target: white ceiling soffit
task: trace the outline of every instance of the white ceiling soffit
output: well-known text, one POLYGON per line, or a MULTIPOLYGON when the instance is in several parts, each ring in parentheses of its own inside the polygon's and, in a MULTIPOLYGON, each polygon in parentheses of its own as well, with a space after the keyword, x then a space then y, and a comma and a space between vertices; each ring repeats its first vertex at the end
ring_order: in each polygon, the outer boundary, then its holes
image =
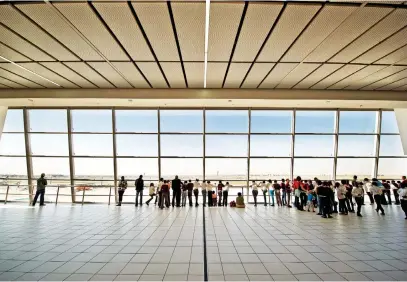
POLYGON ((186 86, 184 76, 182 70, 181 63, 179 62, 161 62, 161 66, 163 69, 165 75, 169 82, 171 88, 186 88, 186 86))
POLYGON ((276 88, 291 88, 307 76, 317 68, 321 65, 319 64, 310 64, 306 63, 308 64, 300 64, 293 69, 288 75, 283 78, 276 88))
POLYGON ((224 86, 226 88, 239 88, 250 67, 251 63, 231 63, 229 68, 224 86))
POLYGON ((204 82, 203 80, 204 76, 204 63, 195 63, 185 62, 184 65, 188 83, 189 88, 203 88, 204 82))
POLYGON ((97 86, 93 84, 60 62, 43 62, 41 64, 54 72, 67 79, 71 81, 73 81, 78 85, 83 88, 93 88, 97 87, 97 86))
POLYGON ((23 54, 16 51, 1 43, 0 44, 0 54, 5 57, 12 61, 30 61, 32 60, 25 56, 23 54))
POLYGON ((388 66, 376 72, 369 76, 357 81, 353 82, 351 82, 353 83, 344 89, 351 90, 353 90, 360 89, 366 86, 370 85, 375 82, 385 78, 403 70, 407 68, 406 67, 400 66, 388 66))
POLYGON ((348 86, 357 81, 369 76, 370 75, 379 71, 384 68, 385 68, 385 66, 379 65, 370 65, 360 70, 355 73, 336 83, 328 88, 329 89, 343 89, 348 86))
POLYGON ((81 62, 65 62, 64 64, 78 73, 94 84, 101 88, 114 88, 114 86, 99 74, 96 72, 89 66, 85 63, 81 62))
POLYGON ((222 85, 225 74, 227 67, 228 63, 208 63, 207 78, 207 88, 222 88, 222 85))
POLYGON ((296 89, 307 89, 320 81, 344 65, 342 64, 324 64, 309 75, 301 81, 296 85, 293 87, 296 89))
POLYGON ((32 81, 33 82, 41 85, 48 88, 59 88, 59 86, 54 84, 51 82, 36 75, 31 72, 24 70, 16 65, 11 63, 2 63, 1 65, 0 63, 0 68, 2 68, 20 76, 32 81))
POLYGON ((381 59, 376 62, 378 64, 392 64, 399 63, 403 64, 403 58, 404 60, 404 64, 407 64, 407 46, 405 46, 387 55, 381 59))
POLYGON ((131 85, 121 76, 107 63, 105 62, 89 62, 89 65, 100 74, 108 80, 114 85, 118 88, 132 88, 132 85, 131 85))
POLYGON ((40 84, 33 82, 14 73, 1 68, 3 64, 0 64, 0 76, 3 78, 10 80, 14 82, 30 88, 44 88, 44 86, 40 84))
POLYGON ((126 80, 130 82, 135 88, 150 88, 149 84, 147 82, 140 73, 133 63, 129 62, 113 62, 113 65, 125 76, 126 80))
POLYGON ((274 63, 255 63, 248 74, 242 86, 242 88, 257 88, 261 82, 275 65, 274 63))
POLYGON ((259 88, 273 88, 277 86, 283 78, 289 74, 298 64, 296 63, 278 63, 273 69, 260 85, 259 88))
POLYGON ((405 69, 390 76, 371 84, 361 89, 364 90, 375 90, 383 87, 398 81, 399 80, 407 77, 407 69, 405 69))
POLYGON ((337 70, 330 75, 311 87, 311 89, 325 89, 339 81, 351 75, 364 67, 363 65, 344 65, 343 67, 337 70))
POLYGON ((140 69, 141 72, 145 75, 147 79, 151 84, 153 88, 168 88, 168 87, 164 78, 156 62, 138 62, 137 65, 140 69))

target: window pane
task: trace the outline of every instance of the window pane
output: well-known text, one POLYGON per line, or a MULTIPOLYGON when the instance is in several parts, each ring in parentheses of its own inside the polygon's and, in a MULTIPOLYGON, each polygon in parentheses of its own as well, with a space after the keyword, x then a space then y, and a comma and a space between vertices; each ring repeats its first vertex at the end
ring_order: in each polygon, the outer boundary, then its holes
MULTIPOLYGON (((138 175, 143 175, 143 180, 153 180, 157 181, 159 177, 158 176, 158 159, 154 158, 142 159, 144 158, 117 158, 117 164, 118 178, 124 175, 126 179, 133 182, 140 176, 138 175)), ((130 182, 127 184, 132 186, 135 184, 130 182)))
POLYGON ((295 156, 333 156, 334 140, 334 136, 324 135, 295 135, 295 156))
POLYGON ((68 139, 68 134, 30 134, 30 139, 32 156, 33 155, 59 156, 69 156, 68 139))
POLYGON ((206 175, 205 179, 212 180, 236 180, 233 182, 237 185, 240 183, 239 180, 245 183, 247 176, 247 159, 206 159, 206 175))
POLYGON ((199 110, 161 110, 160 113, 161 122, 160 126, 161 132, 177 132, 194 133, 198 133, 203 132, 203 111, 199 110))
POLYGON ((397 179, 397 180, 401 179, 401 176, 406 175, 407 159, 407 158, 381 158, 379 159, 378 170, 378 178, 381 179, 397 179))
POLYGON ((291 156, 291 147, 292 135, 251 135, 250 148, 251 156, 291 156))
MULTIPOLYGON (((117 156, 158 156, 158 139, 157 135, 132 135, 124 134, 126 135, 117 134, 116 136, 117 156)), ((111 138, 111 136, 108 137, 111 138)))
POLYGON ((72 134, 73 139, 74 155, 85 156, 113 156, 113 146, 112 135, 108 134, 72 134))
POLYGON ((111 180, 114 178, 113 165, 113 158, 74 158, 75 179, 87 179, 91 180, 96 179, 101 180, 105 179, 106 180, 111 180))
POLYGON ((70 185, 70 177, 69 162, 69 158, 51 158, 43 157, 45 158, 37 157, 33 157, 32 159, 33 173, 35 178, 40 178, 41 173, 45 173, 48 180, 48 185, 55 184, 61 184, 70 185), (52 181, 52 179, 66 179, 66 181, 52 181))
POLYGON ((161 156, 203 156, 203 137, 200 135, 161 135, 161 156))
POLYGON ((67 125, 67 110, 29 110, 30 132, 68 132, 67 125))
POLYGON ((404 151, 402 146, 401 137, 398 135, 381 135, 380 146, 380 150, 379 155, 382 156, 402 156, 404 155, 404 151))
POLYGON ((206 144, 206 156, 232 156, 236 157, 243 156, 243 157, 247 156, 247 152, 248 146, 247 144, 248 138, 247 136, 234 135, 207 135, 205 140, 206 144))
POLYGON ((374 171, 375 159, 373 158, 369 159, 359 158, 345 159, 347 158, 338 158, 337 162, 337 166, 336 179, 340 180, 341 179, 348 179, 348 180, 352 179, 354 175, 358 175, 358 179, 362 180, 365 178, 372 178, 374 171))
POLYGON ((251 133, 291 133, 292 121, 292 111, 279 111, 251 111, 251 133))
POLYGON ((112 132, 112 114, 111 110, 74 110, 71 112, 72 116, 72 132, 112 132))
POLYGON ((172 180, 177 174, 181 180, 187 180, 191 179, 192 180, 197 178, 203 180, 203 161, 201 158, 191 159, 180 159, 162 158, 161 161, 162 177, 167 180, 172 180))
POLYGON ((21 155, 25 156, 26 155, 25 150, 25 143, 24 134, 8 134, 4 133, 1 135, 0 142, 0 155, 21 155))
POLYGON ((382 117, 381 132, 384 133, 399 133, 398 125, 394 111, 383 111, 382 113, 382 117))
POLYGON ((24 157, 0 157, 0 177, 3 178, 25 179, 27 179, 27 171, 26 158, 24 157))
POLYGON ((116 132, 126 132, 147 133, 158 133, 157 110, 115 110, 116 132))
POLYGON ((340 114, 339 133, 376 133, 376 123, 377 111, 341 111, 340 114))
POLYGON ((295 132, 300 133, 334 133, 335 129, 335 111, 296 111, 296 117, 295 132))
POLYGON ((3 130, 3 132, 24 132, 24 125, 23 110, 7 110, 7 113, 3 130))
POLYGON ((239 110, 219 111, 211 110, 206 112, 206 132, 211 133, 209 132, 218 133, 248 133, 248 110, 239 110))
POLYGON ((291 159, 250 159, 250 180, 266 180, 270 179, 274 180, 274 179, 278 180, 283 179, 290 178, 291 164, 291 159))
POLYGON ((316 177, 322 180, 329 180, 333 179, 333 159, 294 159, 294 177, 301 176, 305 180, 312 179, 316 177))
POLYGON ((338 156, 375 156, 376 152, 376 136, 363 136, 357 135, 353 136, 349 135, 340 135, 338 141, 338 156))

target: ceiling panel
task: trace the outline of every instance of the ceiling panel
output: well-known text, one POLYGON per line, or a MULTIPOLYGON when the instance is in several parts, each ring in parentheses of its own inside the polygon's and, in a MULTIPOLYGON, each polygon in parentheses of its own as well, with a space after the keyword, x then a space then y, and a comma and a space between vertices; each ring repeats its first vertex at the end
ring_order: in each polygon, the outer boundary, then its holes
POLYGON ((0 44, 0 55, 12 61, 31 61, 30 59, 23 55, 17 52, 5 45, 1 43, 0 44))
POLYGON ((24 78, 20 76, 3 69, 1 69, 1 68, 3 64, 0 64, 0 76, 4 78, 8 79, 14 82, 21 84, 30 88, 44 88, 44 86, 33 82, 24 78))
POLYGON ((345 66, 339 69, 310 88, 313 89, 323 89, 327 88, 340 80, 341 80, 350 75, 363 68, 365 66, 361 65, 345 65, 345 66))
POLYGON ((384 66, 378 66, 372 65, 364 68, 360 70, 348 77, 336 83, 328 88, 329 89, 342 89, 352 84, 352 83, 362 79, 374 73, 379 71, 384 68, 386 67, 384 66))
POLYGON ((253 61, 261 47, 283 6, 281 3, 260 3, 250 2, 247 10, 240 34, 233 57, 232 61, 253 61))
POLYGON ((378 90, 393 90, 398 88, 407 84, 407 77, 405 78, 404 78, 392 83, 385 86, 377 89, 378 90))
POLYGON ((36 83, 44 86, 48 88, 58 88, 58 86, 38 76, 15 65, 15 64, 8 63, 6 64, 2 64, 1 67, 2 68, 19 75, 32 81, 36 83))
POLYGON ((187 79, 189 88, 203 88, 204 84, 204 63, 184 63, 184 67, 186 72, 187 79))
POLYGON ((133 63, 129 62, 113 62, 113 64, 126 78, 135 88, 150 88, 150 87, 147 82, 134 65, 133 63))
POLYGON ((401 71, 382 79, 362 88, 362 90, 375 90, 382 87, 387 86, 387 85, 395 82, 406 77, 407 77, 407 69, 401 71))
POLYGON ((216 2, 211 4, 210 9, 209 34, 208 44, 208 61, 229 61, 231 53, 234 43, 244 7, 244 3, 222 3, 216 2))
POLYGON ((0 88, 9 88, 9 87, 0 83, 0 88))
POLYGON ((360 80, 352 82, 353 83, 345 88, 345 89, 356 90, 373 83, 377 81, 393 74, 397 72, 401 71, 407 67, 393 66, 388 66, 379 71, 368 76, 360 80))
POLYGON ((182 67, 180 62, 162 62, 160 64, 169 83, 171 88, 186 88, 185 79, 183 74, 182 67))
POLYGON ((319 64, 300 64, 290 72, 287 76, 283 78, 276 88, 291 88, 312 72, 321 65, 319 64))
POLYGON ((105 62, 89 62, 89 65, 93 68, 118 88, 132 88, 132 85, 129 84, 114 68, 107 63, 105 62))
POLYGON ((201 3, 173 3, 171 4, 179 42, 183 61, 204 61, 205 43, 205 2, 201 3))
POLYGON ((26 87, 22 85, 9 80, 4 78, 0 76, 0 84, 1 84, 8 87, 15 88, 26 88, 26 87))
MULTIPOLYGON (((405 46, 395 51, 384 57, 376 62, 378 64, 389 64, 402 63, 403 59, 407 58, 407 46, 405 46)), ((403 62, 407 63, 407 59, 403 62)))
POLYGON ((260 88, 273 88, 277 86, 283 78, 291 72, 298 64, 296 63, 278 63, 274 68, 269 74, 259 87, 260 88))
POLYGON ((72 69, 90 81, 96 85, 101 88, 113 88, 114 86, 110 83, 107 81, 90 67, 85 63, 81 62, 66 62, 65 65, 72 69))
POLYGON ((108 60, 127 60, 128 58, 98 18, 87 3, 56 3, 52 4, 88 39, 108 60))
POLYGON ((276 64, 272 63, 255 63, 250 71, 247 76, 242 86, 242 88, 257 88, 260 83, 274 66, 276 64))
POLYGON ((28 69, 33 72, 42 76, 56 83, 65 88, 78 88, 78 86, 69 81, 57 74, 49 70, 43 66, 37 63, 20 63, 19 65, 23 66, 23 67, 28 69))
POLYGON ((22 16, 18 10, 9 5, 0 5, 0 18, 2 23, 6 25, 13 30, 38 46, 56 58, 60 60, 78 60, 77 57, 70 52, 60 44, 23 16, 22 16))
MULTIPOLYGON (((16 6, 19 9, 44 29, 61 42, 68 48, 84 60, 103 60, 96 51, 80 37, 76 31, 69 26, 60 16, 50 4, 42 3, 36 4, 20 4, 16 6)), ((77 58, 73 59, 77 61, 77 58)))
POLYGON ((168 86, 156 62, 138 62, 137 65, 140 69, 140 70, 145 76, 151 84, 153 88, 168 88, 168 86))
POLYGON ((368 50, 376 44, 390 36, 397 31, 407 25, 407 9, 397 9, 394 11, 357 39, 336 55, 329 61, 334 62, 349 62, 351 61, 364 52, 368 50))
POLYGON ((34 60, 43 61, 55 61, 51 57, 46 54, 31 44, 27 42, 9 30, 2 26, 0 26, 0 41, 6 44, 12 48, 20 52, 26 56, 34 60))
POLYGON ((295 89, 307 89, 326 77, 344 65, 342 64, 324 64, 313 72, 307 77, 301 81, 301 82, 294 86, 295 89))
POLYGON ((369 64, 374 62, 396 50, 403 46, 407 43, 407 28, 404 29, 367 52, 355 60, 353 61, 356 63, 362 63, 369 64))
POLYGON ((225 74, 227 67, 228 63, 208 63, 207 78, 207 88, 222 88, 222 86, 225 74))
POLYGON ((314 20, 299 38, 296 42, 282 59, 281 62, 299 62, 305 59, 308 54, 309 54, 326 38, 348 17, 358 8, 354 5, 348 6, 327 4, 322 9, 322 10, 314 20))
POLYGON ((137 15, 157 57, 161 61, 180 61, 176 44, 171 22, 169 13, 166 2, 162 3, 132 3, 137 15))
POLYGON ((405 85, 404 85, 398 88, 394 89, 394 91, 407 91, 407 84, 405 85))
POLYGON ((231 63, 227 76, 225 83, 224 88, 239 88, 242 81, 246 75, 248 70, 249 70, 251 63, 231 63))
POLYGON ((153 61, 154 58, 134 17, 127 3, 125 1, 120 3, 94 3, 94 5, 97 10, 129 54, 133 60, 140 60, 153 61))
POLYGON ((393 10, 392 8, 365 7, 359 9, 348 18, 330 35, 304 60, 307 62, 324 62, 333 56, 348 44, 349 44, 368 29, 393 10))
POLYGON ((278 61, 284 54, 289 47, 300 34, 315 14, 317 13, 321 6, 320 4, 288 4, 273 32, 266 43, 257 61, 270 61, 268 62, 278 61))
POLYGON ((70 69, 66 66, 59 62, 43 62, 45 63, 41 63, 41 64, 62 76, 63 77, 73 82, 83 88, 95 88, 96 86, 91 83, 87 80, 70 69))

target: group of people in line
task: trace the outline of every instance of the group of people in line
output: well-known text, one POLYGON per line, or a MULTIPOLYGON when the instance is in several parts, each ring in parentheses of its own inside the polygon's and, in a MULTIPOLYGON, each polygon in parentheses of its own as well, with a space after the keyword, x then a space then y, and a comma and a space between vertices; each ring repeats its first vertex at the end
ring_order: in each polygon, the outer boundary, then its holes
MULTIPOLYGON (((260 189, 264 198, 264 205, 292 207, 291 202, 292 194, 294 194, 294 205, 298 210, 315 212, 315 208, 318 208, 318 214, 325 218, 331 218, 333 213, 338 213, 342 215, 348 215, 348 213, 355 213, 355 202, 357 216, 362 217, 361 208, 364 203, 364 195, 368 195, 371 205, 376 204, 376 211, 385 215, 382 205, 392 205, 391 192, 393 192, 396 206, 400 204, 407 217, 407 180, 404 175, 401 181, 390 181, 366 178, 362 181, 358 181, 358 177, 354 176, 352 181, 346 180, 336 181, 322 181, 317 178, 313 180, 302 180, 300 176, 291 181, 289 179, 261 181, 259 184, 252 180, 251 189, 255 206, 257 206, 257 199, 260 189)), ((193 195, 195 199, 195 206, 198 207, 199 190, 201 190, 204 206, 220 206, 245 207, 244 198, 240 192, 235 201, 228 202, 229 189, 233 186, 228 182, 224 184, 220 181, 214 185, 209 181, 200 182, 197 178, 193 183, 191 180, 182 182, 177 176, 171 181, 161 178, 156 188, 154 183, 150 183, 149 190, 150 199, 144 203, 148 205, 156 196, 155 203, 162 209, 166 207, 186 207, 188 197, 189 206, 193 207, 193 195), (172 201, 170 201, 170 192, 172 188, 172 201)), ((135 206, 143 204, 144 179, 141 175, 135 182, 136 192, 135 206)), ((119 198, 118 206, 121 205, 124 192, 127 188, 127 182, 122 175, 118 186, 119 198)))

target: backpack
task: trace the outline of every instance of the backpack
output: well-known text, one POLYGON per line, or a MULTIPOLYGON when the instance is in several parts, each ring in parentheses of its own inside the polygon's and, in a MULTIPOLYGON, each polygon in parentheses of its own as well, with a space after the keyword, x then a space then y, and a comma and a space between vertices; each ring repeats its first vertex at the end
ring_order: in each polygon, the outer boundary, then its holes
POLYGON ((231 201, 230 203, 230 207, 236 207, 236 202, 235 201, 231 201))

